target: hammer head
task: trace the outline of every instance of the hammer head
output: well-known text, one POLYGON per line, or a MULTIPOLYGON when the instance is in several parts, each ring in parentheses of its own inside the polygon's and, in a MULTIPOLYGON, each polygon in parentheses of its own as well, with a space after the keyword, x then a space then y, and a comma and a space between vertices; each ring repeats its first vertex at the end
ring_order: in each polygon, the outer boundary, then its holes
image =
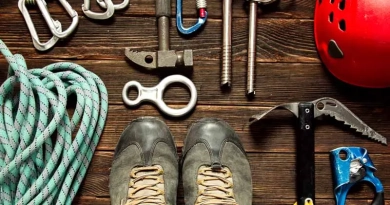
POLYGON ((193 66, 193 54, 192 50, 176 51, 172 50, 152 52, 139 52, 133 51, 126 47, 125 53, 126 57, 133 62, 138 65, 150 70, 161 68, 171 68, 178 67, 184 68, 193 66))
MULTIPOLYGON (((324 115, 330 116, 336 119, 336 120, 344 122, 347 125, 371 139, 372 139, 385 145, 387 145, 387 139, 375 131, 370 127, 366 124, 344 105, 340 102, 335 99, 326 97, 309 102, 314 105, 314 118, 324 115)), ((250 118, 250 124, 257 122, 273 110, 283 108, 288 110, 293 113, 297 117, 299 117, 298 109, 300 102, 289 103, 283 104, 276 106, 265 112, 260 114, 254 115, 250 118)))

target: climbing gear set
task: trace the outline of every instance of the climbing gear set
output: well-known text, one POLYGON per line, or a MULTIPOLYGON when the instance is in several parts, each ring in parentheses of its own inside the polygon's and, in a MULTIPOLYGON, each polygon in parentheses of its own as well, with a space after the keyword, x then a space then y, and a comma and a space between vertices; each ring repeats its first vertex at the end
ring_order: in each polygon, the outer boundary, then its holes
MULTIPOLYGON (((0 39, 0 50, 9 63, 9 77, 0 87, 0 191, 1 204, 70 204, 75 196, 85 175, 105 124, 108 108, 107 89, 98 76, 76 64, 64 62, 51 64, 41 69, 27 69, 26 63, 21 55, 12 55, 4 43, 0 39), (71 95, 77 95, 77 106, 71 119, 66 111, 67 98, 71 95), (80 127, 73 140, 72 134, 79 123, 80 127), (19 84, 20 90, 14 89, 19 84)), ((388 26, 375 23, 387 20, 386 15, 367 16, 360 13, 370 13, 375 7, 375 12, 386 13, 386 6, 376 7, 376 2, 359 6, 344 0, 321 1, 317 0, 316 5, 314 31, 317 48, 320 56, 331 73, 347 83, 365 87, 388 87, 386 56, 377 53, 386 53, 386 36, 368 35, 375 37, 362 44, 357 44, 362 48, 355 52, 349 50, 351 41, 346 40, 360 32, 357 22, 361 25, 376 25, 375 29, 365 30, 376 34, 386 33, 388 26), (370 65, 373 61, 377 62, 372 70, 370 65), (358 64, 354 61, 351 66, 351 59, 358 59, 358 64), (378 52, 370 52, 374 46, 378 52)), ((249 119, 252 124, 260 120, 273 110, 283 108, 292 112, 298 119, 299 133, 297 143, 297 205, 315 205, 315 169, 314 118, 327 115, 345 123, 375 141, 387 145, 387 139, 368 126, 340 102, 332 98, 325 97, 309 102, 296 102, 279 105, 261 114, 254 115, 249 119)), ((197 104, 197 89, 191 80, 181 75, 172 75, 167 77, 154 87, 144 87, 137 81, 129 81, 122 90, 122 99, 127 106, 134 107, 145 101, 153 103, 165 114, 172 117, 181 117, 191 112, 197 104), (182 83, 188 87, 191 95, 190 100, 186 107, 179 109, 169 108, 163 100, 164 89, 173 83, 182 83), (139 93, 136 100, 129 100, 128 93, 134 86, 139 93)), ((382 183, 374 174, 376 170, 366 148, 356 147, 341 147, 330 151, 334 182, 334 192, 337 205, 344 205, 350 188, 359 182, 369 182, 374 186, 376 195, 373 204, 384 205, 384 191, 382 183), (346 153, 344 159, 340 153, 346 153)), ((193 68, 193 52, 190 48, 180 51, 170 50, 170 39, 169 35, 171 8, 171 0, 156 0, 156 14, 158 30, 159 50, 155 52, 136 51, 126 48, 125 55, 130 61, 148 70, 175 68, 193 68)), ((50 50, 58 41, 71 35, 77 27, 79 19, 77 13, 66 0, 58 0, 72 19, 71 25, 63 31, 61 22, 52 18, 47 7, 45 0, 19 0, 18 7, 26 22, 35 48, 40 51, 50 50), (27 8, 28 5, 37 5, 53 35, 47 42, 41 42, 27 8)), ((122 204, 147 202, 165 203, 163 169, 159 165, 145 167, 137 167, 132 170, 128 186, 127 201, 122 200, 122 204), (156 191, 156 195, 145 197, 142 192, 156 191)), ((213 162, 211 167, 201 166, 197 173, 198 186, 204 188, 202 192, 197 193, 197 204, 216 199, 218 203, 237 204, 233 191, 232 171, 228 168, 213 162)), ((248 98, 254 98, 255 90, 257 10, 258 4, 270 4, 276 0, 248 0, 249 4, 249 26, 246 93, 248 98)), ((232 50, 231 46, 232 34, 232 0, 223 0, 223 17, 222 62, 220 86, 230 89, 232 84, 232 50)), ((186 28, 183 24, 183 0, 176 0, 176 27, 181 34, 188 35, 195 33, 205 24, 208 16, 206 0, 196 0, 198 19, 194 25, 186 28)), ((91 12, 91 0, 84 0, 82 7, 83 13, 90 19, 103 20, 111 18, 116 10, 120 10, 129 6, 129 0, 124 0, 119 4, 115 4, 110 0, 95 0, 104 12, 91 12)), ((212 132, 216 121, 205 119, 200 124, 207 122, 211 130, 202 129, 203 137, 212 132)), ((214 129, 213 137, 228 129, 214 129)), ((236 134, 231 136, 225 133, 225 137, 231 137, 233 142, 238 142, 236 134)), ((219 138, 207 138, 203 142, 213 142, 219 138)), ((241 143, 238 149, 244 152, 241 143)), ((241 156, 240 161, 247 161, 241 156)))
POLYGON ((19 0, 18 5, 19 9, 23 16, 25 20, 29 30, 32 37, 33 44, 36 49, 40 51, 45 51, 53 47, 59 39, 62 39, 67 37, 73 33, 77 26, 79 21, 79 18, 77 13, 66 0, 59 0, 62 6, 64 7, 68 14, 72 19, 71 25, 66 30, 62 31, 62 27, 61 22, 52 18, 47 7, 45 0, 19 0), (50 40, 45 43, 41 43, 40 41, 34 25, 31 19, 30 15, 26 6, 27 5, 37 5, 41 12, 53 36, 50 40))
POLYGON ((66 62, 58 62, 41 68, 28 69, 24 58, 18 54, 13 55, 0 39, 0 51, 5 57, 9 64, 8 77, 0 87, 0 196, 2 205, 15 204, 70 204, 74 198, 84 178, 105 125, 108 108, 107 88, 98 76, 77 64, 66 62), (77 103, 72 118, 68 114, 66 109, 68 97, 72 95, 77 97, 77 103), (78 125, 79 129, 75 130, 78 125))
POLYGON ((196 4, 198 12, 198 17, 199 15, 197 22, 193 25, 187 28, 183 25, 182 5, 182 0, 177 0, 176 5, 176 22, 178 31, 182 34, 183 34, 187 35, 192 34, 200 29, 205 23, 207 19, 207 11, 206 9, 207 5, 207 1, 205 0, 196 0, 196 4))
POLYGON ((370 183, 374 187, 375 191, 375 196, 372 203, 374 205, 384 205, 384 190, 383 186, 381 182, 374 174, 376 170, 367 150, 365 148, 357 147, 341 147, 336 149, 335 149, 330 152, 332 166, 334 185, 334 190, 336 205, 342 205, 346 204, 346 198, 349 190, 355 185, 359 183, 366 182, 370 183))
POLYGON ((184 115, 188 113, 195 107, 197 99, 197 91, 195 86, 191 80, 181 75, 170 75, 162 80, 159 84, 153 87, 147 88, 142 86, 139 82, 135 81, 131 81, 125 84, 122 93, 122 97, 125 104, 129 106, 137 106, 144 101, 147 101, 155 104, 161 111, 170 116, 175 117, 179 117, 184 115), (179 109, 175 109, 168 107, 165 103, 163 99, 163 95, 165 90, 169 85, 175 83, 181 83, 187 86, 190 92, 191 97, 189 102, 187 106, 179 109), (138 93, 138 97, 134 100, 130 100, 128 97, 128 93, 132 87, 136 88, 138 93))
POLYGON ((337 120, 342 122, 371 139, 382 144, 387 145, 387 139, 368 126, 345 106, 334 98, 325 97, 309 102, 297 102, 282 104, 275 107, 261 114, 253 115, 250 119, 251 124, 252 124, 260 120, 273 110, 281 108, 287 109, 295 115, 298 119, 299 134, 297 137, 297 189, 297 205, 315 204, 315 170, 314 155, 315 151, 314 134, 314 119, 321 116, 326 115, 333 117, 337 120))

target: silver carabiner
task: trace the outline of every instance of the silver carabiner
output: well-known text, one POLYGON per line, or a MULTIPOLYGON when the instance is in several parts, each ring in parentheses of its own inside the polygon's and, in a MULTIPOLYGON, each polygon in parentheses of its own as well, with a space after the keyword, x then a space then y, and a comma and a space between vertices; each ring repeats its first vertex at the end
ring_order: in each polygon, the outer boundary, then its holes
POLYGON ((90 18, 98 20, 102 20, 110 18, 114 13, 115 11, 114 5, 112 1, 110 0, 103 0, 107 8, 105 12, 104 13, 100 13, 94 12, 90 10, 91 6, 90 4, 90 0, 84 0, 84 4, 82 5, 82 9, 85 15, 90 18))
MULTIPOLYGON (((56 44, 59 39, 56 35, 51 38, 45 43, 41 43, 40 41, 36 30, 26 6, 26 3, 31 4, 35 4, 35 1, 27 0, 19 0, 18 5, 19 9, 23 16, 26 22, 26 23, 31 35, 34 47, 38 50, 41 51, 45 51, 51 48, 56 44)), ((53 24, 56 30, 60 32, 62 31, 62 27, 60 22, 50 18, 50 20, 53 24)))
POLYGON ((50 29, 54 36, 58 37, 59 38, 65 38, 71 34, 74 31, 78 24, 79 18, 78 19, 78 14, 71 6, 66 0, 59 0, 60 2, 67 12, 72 19, 72 22, 68 29, 64 31, 58 31, 52 20, 51 16, 48 10, 45 0, 34 0, 32 1, 36 1, 38 6, 42 12, 42 14, 50 29))
POLYGON ((138 106, 141 102, 146 101, 150 102, 158 106, 159 109, 166 114, 173 117, 178 117, 182 116, 186 114, 192 110, 196 104, 197 98, 197 91, 195 86, 191 80, 181 75, 172 75, 165 78, 157 85, 153 87, 143 87, 139 82, 135 81, 131 81, 125 84, 122 93, 122 97, 125 104, 129 106, 138 106), (178 109, 174 109, 167 106, 163 100, 163 96, 165 88, 172 83, 181 83, 187 86, 189 89, 191 97, 189 102, 186 107, 178 109), (128 93, 131 87, 135 87, 138 91, 138 97, 134 100, 130 100, 128 97, 128 93))
MULTIPOLYGON (((122 3, 118 4, 114 4, 114 9, 116 10, 120 10, 126 8, 129 4, 130 0, 124 0, 122 3)), ((107 6, 104 0, 97 0, 97 2, 100 6, 101 7, 105 9, 107 8, 107 6)))

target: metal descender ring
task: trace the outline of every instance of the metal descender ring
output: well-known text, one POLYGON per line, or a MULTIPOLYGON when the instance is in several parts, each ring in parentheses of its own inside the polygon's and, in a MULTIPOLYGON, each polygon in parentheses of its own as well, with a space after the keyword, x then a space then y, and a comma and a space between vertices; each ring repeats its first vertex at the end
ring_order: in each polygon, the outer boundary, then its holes
POLYGON ((131 81, 125 84, 122 93, 122 97, 125 104, 129 106, 136 106, 143 102, 143 101, 147 101, 152 103, 156 105, 161 111, 170 116, 175 117, 179 117, 184 115, 188 113, 195 107, 197 99, 197 91, 195 86, 191 80, 181 75, 172 75, 165 78, 157 85, 153 87, 143 87, 139 82, 135 81, 131 81), (181 83, 185 85, 189 88, 190 94, 191 95, 190 100, 186 107, 178 109, 174 109, 167 106, 163 99, 164 91, 168 85, 173 83, 181 83), (130 100, 128 97, 128 93, 131 87, 136 87, 138 93, 138 97, 134 100, 130 100))

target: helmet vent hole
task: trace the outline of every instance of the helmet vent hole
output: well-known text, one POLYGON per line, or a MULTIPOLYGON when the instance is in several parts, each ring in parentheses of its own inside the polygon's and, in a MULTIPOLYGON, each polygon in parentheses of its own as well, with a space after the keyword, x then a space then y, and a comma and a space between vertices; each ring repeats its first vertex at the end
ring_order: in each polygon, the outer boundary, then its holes
POLYGON ((335 0, 330 0, 330 3, 333 4, 335 0))
POLYGON ((320 5, 322 2, 322 0, 318 0, 319 2, 320 5))
POLYGON ((341 0, 341 2, 339 4, 339 8, 340 10, 344 10, 345 8, 345 0, 341 0))
POLYGON ((346 23, 344 19, 343 19, 339 21, 339 26, 340 30, 345 31, 346 29, 346 23))
POLYGON ((334 15, 332 11, 329 15, 329 20, 332 24, 333 22, 334 15))

